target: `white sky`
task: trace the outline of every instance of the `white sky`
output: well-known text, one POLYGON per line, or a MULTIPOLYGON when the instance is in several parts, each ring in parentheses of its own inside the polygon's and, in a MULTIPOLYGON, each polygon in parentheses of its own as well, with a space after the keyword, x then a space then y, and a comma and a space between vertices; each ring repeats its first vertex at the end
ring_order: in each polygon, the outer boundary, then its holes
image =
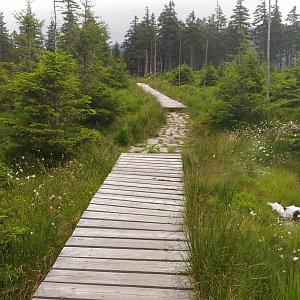
MULTIPOLYGON (((125 35, 130 26, 130 23, 136 14, 141 20, 144 15, 146 6, 148 6, 151 12, 155 13, 157 18, 162 11, 165 4, 169 3, 169 0, 91 0, 94 4, 94 12, 108 25, 111 38, 113 42, 117 41, 122 42, 125 35)), ((178 14, 178 17, 184 21, 189 13, 194 10, 197 17, 203 18, 213 13, 217 3, 217 0, 175 0, 175 9, 178 14)), ((0 0, 0 11, 4 12, 5 21, 10 31, 18 28, 13 14, 26 7, 26 0, 0 0)), ((53 7, 53 0, 34 0, 32 6, 33 10, 39 19, 45 20, 45 26, 48 25, 53 7)), ((283 22, 288 12, 297 4, 298 13, 300 13, 300 7, 299 0, 279 0, 278 2, 280 9, 283 14, 283 22)), ((225 15, 229 18, 232 14, 232 10, 236 4, 236 0, 219 0, 219 3, 225 15)), ((261 0, 245 0, 244 5, 249 9, 251 16, 261 0)), ((273 5, 276 0, 272 0, 273 5)))

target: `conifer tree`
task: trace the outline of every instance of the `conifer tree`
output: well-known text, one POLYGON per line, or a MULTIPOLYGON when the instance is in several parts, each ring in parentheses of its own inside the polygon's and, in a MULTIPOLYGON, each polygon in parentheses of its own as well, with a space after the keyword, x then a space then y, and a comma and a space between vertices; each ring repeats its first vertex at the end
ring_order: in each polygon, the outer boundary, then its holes
POLYGON ((167 6, 166 4, 163 10, 158 19, 158 29, 160 54, 162 58, 163 64, 163 69, 170 71, 178 65, 179 59, 179 55, 181 35, 182 25, 177 17, 177 14, 175 10, 175 3, 171 0, 167 6))
POLYGON ((138 47, 138 41, 137 37, 138 33, 138 29, 140 25, 139 20, 137 16, 135 16, 133 22, 132 20, 131 25, 125 36, 125 39, 123 44, 125 60, 128 69, 130 73, 131 74, 135 76, 140 76, 140 59, 139 55, 140 55, 138 47))
POLYGON ((294 6, 292 10, 289 13, 286 20, 288 23, 286 27, 286 37, 287 41, 286 50, 286 64, 289 66, 293 66, 295 63, 297 52, 300 51, 300 14, 298 14, 296 6, 294 6))
POLYGON ((237 3, 233 11, 234 14, 231 16, 231 20, 229 24, 228 33, 228 43, 229 41, 228 49, 230 53, 234 53, 235 54, 240 53, 240 48, 241 44, 247 40, 248 36, 248 31, 250 27, 249 19, 250 19, 249 11, 243 4, 243 0, 237 0, 237 3))
POLYGON ((201 51, 200 47, 203 42, 203 37, 201 33, 202 33, 200 29, 200 23, 199 19, 196 18, 195 13, 193 10, 187 17, 185 26, 183 30, 183 52, 184 60, 189 63, 190 68, 194 70, 199 69, 199 56, 201 56, 201 51))
POLYGON ((267 44, 268 22, 268 12, 266 2, 266 0, 261 0, 261 2, 257 7, 254 13, 253 30, 253 38, 256 48, 258 51, 263 62, 266 62, 267 56, 267 44))
POLYGON ((71 157, 75 153, 79 144, 93 136, 93 133, 86 130, 80 125, 89 115, 94 113, 90 108, 90 97, 80 95, 79 82, 76 72, 76 63, 68 53, 44 51, 40 58, 36 70, 30 73, 24 72, 17 75, 11 84, 11 90, 15 100, 15 108, 17 117, 14 135, 14 140, 16 144, 13 153, 24 155, 26 153, 45 158, 50 164, 50 161, 56 162, 61 160, 62 156, 71 157))
POLYGON ((62 13, 63 17, 63 23, 61 29, 61 35, 59 41, 59 48, 70 53, 75 56, 76 50, 76 45, 78 42, 78 32, 79 28, 78 21, 78 11, 80 7, 76 1, 77 0, 62 0, 63 9, 62 13))
POLYGON ((47 36, 45 43, 45 46, 46 50, 53 52, 56 50, 56 40, 55 40, 57 36, 57 32, 55 22, 52 18, 48 27, 47 36))
POLYGON ((31 0, 27 0, 26 5, 26 10, 23 10, 15 15, 16 19, 19 24, 19 33, 15 34, 14 39, 17 49, 17 53, 18 61, 24 65, 25 70, 29 71, 32 70, 33 65, 37 58, 37 56, 41 51, 43 47, 43 39, 42 28, 43 22, 38 20, 35 15, 32 11, 31 4, 31 0))
POLYGON ((0 12, 0 61, 8 61, 12 59, 12 54, 13 50, 12 48, 12 44, 8 31, 6 27, 6 23, 4 21, 4 16, 2 12, 0 12))
POLYGON ((274 66, 278 68, 281 68, 282 64, 282 59, 283 59, 285 43, 284 32, 284 27, 282 21, 282 15, 279 9, 278 2, 278 0, 277 0, 272 8, 271 25, 271 47, 270 49, 271 61, 274 66))

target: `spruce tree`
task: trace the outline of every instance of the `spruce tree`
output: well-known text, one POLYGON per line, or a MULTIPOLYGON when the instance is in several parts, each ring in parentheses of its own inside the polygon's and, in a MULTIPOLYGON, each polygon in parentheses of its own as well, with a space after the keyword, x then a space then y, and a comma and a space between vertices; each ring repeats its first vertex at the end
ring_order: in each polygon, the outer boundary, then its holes
POLYGON ((194 70, 199 69, 199 57, 201 54, 201 49, 200 48, 203 43, 203 37, 201 33, 200 24, 199 19, 196 18, 195 13, 193 10, 187 17, 185 26, 183 30, 183 52, 184 60, 189 63, 190 68, 194 70))
POLYGON ((163 65, 163 69, 170 71, 178 65, 179 59, 179 55, 181 35, 182 24, 177 17, 177 14, 175 10, 175 3, 171 0, 167 6, 166 4, 163 10, 158 19, 158 28, 159 42, 160 54, 162 58, 163 65))
POLYGON ((266 2, 266 0, 261 0, 261 2, 257 7, 254 13, 253 29, 253 33, 252 35, 256 48, 258 51, 263 62, 266 62, 267 56, 267 44, 268 22, 268 12, 266 2))
POLYGON ((26 5, 26 10, 23 10, 15 15, 16 19, 19 24, 19 33, 14 36, 14 41, 16 45, 17 49, 17 53, 18 61, 22 64, 24 68, 28 71, 32 70, 34 63, 36 62, 37 56, 41 51, 43 47, 43 39, 42 28, 43 22, 38 20, 35 15, 32 11, 31 5, 31 1, 27 0, 26 5))
POLYGON ((243 1, 245 0, 237 0, 237 3, 233 11, 234 14, 231 17, 227 34, 228 38, 228 43, 229 41, 228 48, 229 52, 236 54, 241 52, 240 51, 241 44, 245 42, 248 38, 248 31, 250 27, 249 18, 250 20, 249 10, 244 6, 243 5, 243 1))
POLYGON ((77 0, 62 0, 62 6, 63 23, 61 29, 61 35, 59 41, 59 48, 70 53, 75 56, 76 52, 76 45, 78 42, 78 32, 79 28, 78 21, 78 11, 80 7, 76 1, 77 0))
POLYGON ((138 41, 137 37, 138 33, 138 29, 140 25, 139 20, 137 16, 135 16, 133 22, 132 20, 131 25, 125 36, 125 39, 123 44, 125 60, 128 69, 131 75, 138 76, 140 76, 140 61, 138 45, 138 41))
POLYGON ((282 68, 282 61, 284 53, 285 42, 284 33, 284 26, 282 22, 282 15, 279 9, 278 2, 277 0, 272 8, 271 25, 271 50, 270 48, 271 54, 271 61, 274 66, 278 68, 282 68))
POLYGON ((297 12, 297 9, 295 5, 292 10, 289 13, 286 20, 288 23, 286 27, 286 38, 287 42, 286 47, 286 64, 289 66, 293 66, 295 63, 297 52, 300 51, 300 16, 297 12))
POLYGON ((48 25, 47 37, 45 42, 45 46, 46 50, 53 52, 56 50, 56 40, 55 40, 57 36, 57 32, 56 28, 55 21, 52 19, 49 26, 48 25))
POLYGON ((40 158, 44 158, 48 163, 60 161, 63 155, 66 157, 71 157, 76 153, 79 144, 93 137, 93 133, 86 130, 80 125, 90 114, 94 113, 90 108, 90 97, 80 95, 78 76, 76 74, 76 63, 68 53, 44 51, 40 58, 37 68, 32 73, 19 73, 15 78, 11 84, 11 92, 15 99, 16 124, 13 139, 16 143, 12 154, 35 156, 40 158))
POLYGON ((12 58, 12 52, 13 52, 11 40, 7 29, 6 27, 6 23, 4 21, 4 16, 2 12, 0 12, 0 61, 10 61, 12 58))

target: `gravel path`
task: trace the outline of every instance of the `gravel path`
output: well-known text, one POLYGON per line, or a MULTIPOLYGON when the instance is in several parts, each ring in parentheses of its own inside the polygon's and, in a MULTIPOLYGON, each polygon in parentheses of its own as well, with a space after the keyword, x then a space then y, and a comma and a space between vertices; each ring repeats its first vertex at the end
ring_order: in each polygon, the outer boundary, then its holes
POLYGON ((178 112, 169 112, 167 115, 167 123, 159 132, 154 138, 149 139, 146 143, 142 144, 138 144, 132 147, 129 151, 131 153, 180 153, 188 130, 187 128, 188 116, 186 113, 178 112))

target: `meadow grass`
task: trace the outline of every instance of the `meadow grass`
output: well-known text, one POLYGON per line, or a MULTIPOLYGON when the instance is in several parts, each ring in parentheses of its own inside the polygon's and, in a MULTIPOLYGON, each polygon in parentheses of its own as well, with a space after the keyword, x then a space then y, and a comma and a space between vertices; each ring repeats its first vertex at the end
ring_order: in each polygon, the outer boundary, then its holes
POLYGON ((18 163, 15 167, 14 184, 6 189, 0 189, 0 231, 2 235, 0 239, 0 299, 30 299, 35 289, 53 264, 61 250, 93 196, 112 168, 121 152, 127 150, 127 146, 151 136, 155 134, 165 121, 164 112, 152 97, 147 96, 132 84, 127 90, 118 91, 124 105, 124 114, 118 118, 114 124, 104 130, 96 144, 85 145, 77 158, 68 162, 64 162, 59 166, 50 170, 43 167, 42 160, 37 174, 36 164, 31 166, 27 157, 19 158, 18 163), (128 140, 125 144, 118 139, 124 125, 126 127, 128 140))
POLYGON ((203 123, 210 101, 214 95, 214 88, 201 89, 190 85, 178 87, 171 86, 166 82, 155 79, 147 83, 174 99, 178 99, 186 105, 191 118, 191 133, 183 151, 185 194, 186 192, 186 222, 189 239, 190 271, 196 299, 278 299, 295 300, 300 298, 300 270, 299 266, 300 252, 299 222, 281 220, 267 203, 278 202, 284 205, 293 205, 300 206, 299 161, 287 142, 280 140, 276 140, 276 136, 271 136, 265 125, 241 127, 231 131, 213 131, 203 123))

